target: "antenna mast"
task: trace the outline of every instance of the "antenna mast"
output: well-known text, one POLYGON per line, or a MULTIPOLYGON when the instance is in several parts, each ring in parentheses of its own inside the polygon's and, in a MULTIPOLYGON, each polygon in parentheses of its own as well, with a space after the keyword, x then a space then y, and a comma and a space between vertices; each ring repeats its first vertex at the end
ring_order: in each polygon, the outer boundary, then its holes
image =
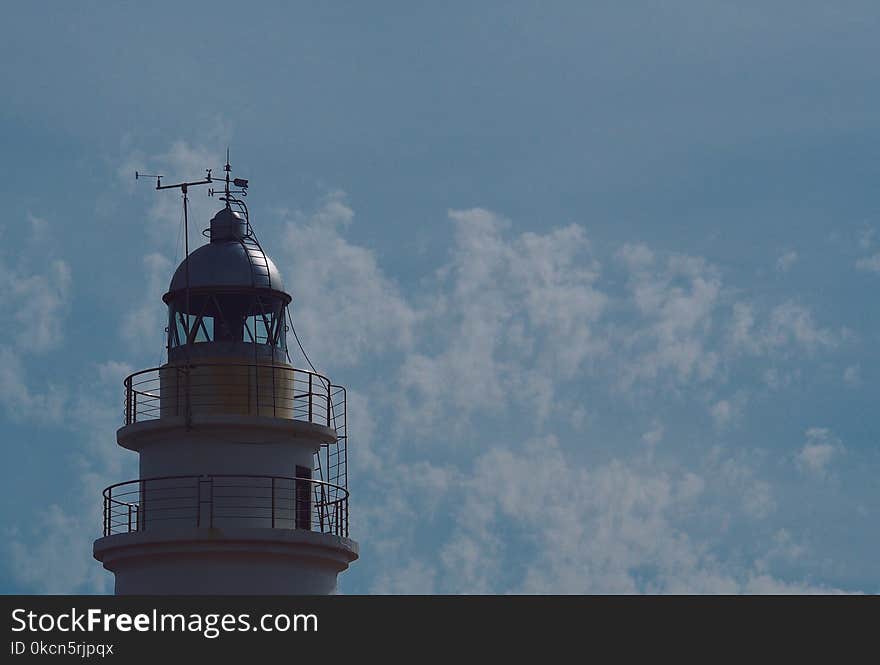
MULTIPOLYGON (((212 183, 212 169, 206 169, 206 175, 203 180, 182 182, 174 184, 163 185, 161 181, 162 175, 142 174, 136 171, 136 181, 141 177, 156 177, 156 190, 175 189, 180 189, 182 193, 182 200, 184 220, 185 257, 184 265, 185 269, 185 280, 186 318, 184 325, 187 344, 183 347, 186 358, 184 374, 187 382, 186 395, 189 396, 189 371, 191 367, 189 354, 192 332, 190 328, 190 319, 192 315, 190 303, 189 244, 188 221, 188 188, 212 183)), ((191 426, 191 410, 188 398, 186 404, 186 424, 188 430, 191 426)))

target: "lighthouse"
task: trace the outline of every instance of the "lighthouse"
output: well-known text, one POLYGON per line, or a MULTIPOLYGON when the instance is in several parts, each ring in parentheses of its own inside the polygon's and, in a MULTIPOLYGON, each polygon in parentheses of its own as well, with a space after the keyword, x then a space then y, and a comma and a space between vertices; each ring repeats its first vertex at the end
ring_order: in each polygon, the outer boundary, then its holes
POLYGON ((212 178, 210 169, 203 180, 168 185, 156 176, 156 189, 179 189, 182 195, 187 244, 186 257, 174 273, 163 299, 167 309, 167 359, 162 366, 136 371, 124 380, 124 424, 117 432, 117 445, 139 456, 139 477, 111 485, 103 491, 103 535, 94 542, 93 556, 115 575, 115 594, 330 594, 336 591, 337 578, 358 556, 358 545, 349 536, 346 391, 315 370, 294 367, 287 348, 292 300, 279 271, 256 238, 245 201, 248 180, 231 179, 228 156, 223 180, 212 178), (188 240, 188 189, 222 182, 222 189, 209 189, 223 204, 204 233, 209 240, 190 254, 188 240))

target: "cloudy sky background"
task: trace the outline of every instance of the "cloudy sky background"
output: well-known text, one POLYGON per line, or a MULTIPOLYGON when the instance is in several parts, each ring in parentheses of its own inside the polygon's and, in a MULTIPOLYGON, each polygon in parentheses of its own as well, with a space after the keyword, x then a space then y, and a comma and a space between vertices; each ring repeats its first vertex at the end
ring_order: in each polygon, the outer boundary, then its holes
MULTIPOLYGON (((134 455, 114 445, 122 414, 122 376, 160 363, 164 352, 162 294, 182 253, 179 199, 133 180, 135 168, 183 179, 220 167, 228 143, 236 175, 251 178, 251 218, 294 297, 294 323, 315 365, 350 390, 352 526, 363 557, 339 579, 342 592, 723 592, 880 591, 880 451, 875 387, 880 369, 876 294, 880 279, 880 48, 876 2, 677 2, 661 3, 290 3, 230 4, 23 3, 5 8, 0 46, 0 192, 2 196, 0 387, 3 542, 0 590, 7 592, 108 592, 113 580, 91 557, 91 541, 100 533, 100 488, 137 475, 134 455)), ((193 194, 193 228, 203 228, 218 202, 193 194)))

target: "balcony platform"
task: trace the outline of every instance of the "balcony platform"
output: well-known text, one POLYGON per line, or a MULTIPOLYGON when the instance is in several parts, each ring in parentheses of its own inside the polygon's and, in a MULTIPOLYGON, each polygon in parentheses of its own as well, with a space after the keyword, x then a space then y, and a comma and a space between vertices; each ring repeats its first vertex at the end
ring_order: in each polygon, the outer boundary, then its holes
POLYGON ((116 574, 116 594, 241 594, 274 595, 335 593, 337 575, 358 558, 358 544, 346 537, 295 529, 232 528, 199 528, 190 526, 110 535, 97 539, 94 544, 94 557, 116 574))

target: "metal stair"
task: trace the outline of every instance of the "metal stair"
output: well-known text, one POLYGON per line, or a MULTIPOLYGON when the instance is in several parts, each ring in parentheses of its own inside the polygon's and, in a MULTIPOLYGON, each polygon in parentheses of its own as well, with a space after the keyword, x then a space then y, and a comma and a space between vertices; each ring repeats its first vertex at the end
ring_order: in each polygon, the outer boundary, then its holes
POLYGON ((238 240, 244 249, 248 258, 251 268, 252 286, 257 287, 268 285, 272 287, 268 262, 265 253, 256 238, 251 234, 248 234, 238 240))

